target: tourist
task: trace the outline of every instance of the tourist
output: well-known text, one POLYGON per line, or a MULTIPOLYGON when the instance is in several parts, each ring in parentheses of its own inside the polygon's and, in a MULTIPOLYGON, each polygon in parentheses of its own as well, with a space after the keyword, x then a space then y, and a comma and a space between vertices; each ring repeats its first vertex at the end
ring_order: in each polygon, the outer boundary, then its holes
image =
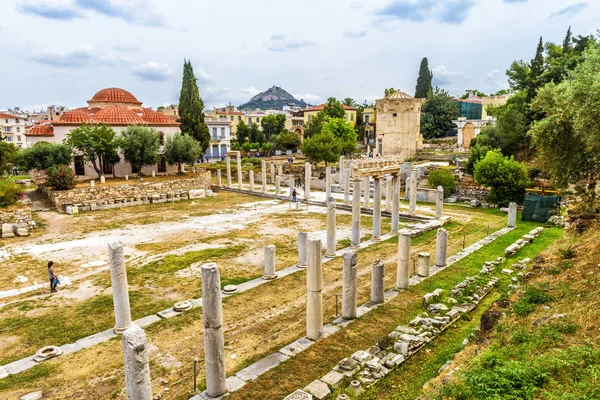
POLYGON ((297 201, 297 193, 295 189, 294 189, 292 193, 292 202, 296 203, 295 202, 297 201))
POLYGON ((56 287, 60 282, 59 281, 55 273, 53 266, 53 261, 49 261, 48 264, 48 277, 50 281, 51 294, 53 292, 57 292, 56 287))

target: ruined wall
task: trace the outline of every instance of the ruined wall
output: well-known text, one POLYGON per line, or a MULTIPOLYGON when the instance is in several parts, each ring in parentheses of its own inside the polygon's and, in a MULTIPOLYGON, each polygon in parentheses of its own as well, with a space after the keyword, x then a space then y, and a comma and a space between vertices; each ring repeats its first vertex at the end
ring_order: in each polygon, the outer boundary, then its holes
POLYGON ((79 211, 92 211, 101 209, 126 207, 147 204, 160 203, 206 197, 212 195, 210 188, 211 181, 210 172, 206 171, 197 178, 183 179, 176 179, 168 181, 154 182, 134 182, 126 184, 102 186, 98 184, 94 187, 77 188, 69 190, 57 191, 41 185, 39 187, 47 196, 59 211, 64 211, 69 206, 77 206, 79 211))
POLYGON ((0 210, 0 223, 2 230, 2 237, 7 238, 17 236, 29 236, 36 225, 32 217, 31 211, 29 207, 25 207, 21 208, 0 210))

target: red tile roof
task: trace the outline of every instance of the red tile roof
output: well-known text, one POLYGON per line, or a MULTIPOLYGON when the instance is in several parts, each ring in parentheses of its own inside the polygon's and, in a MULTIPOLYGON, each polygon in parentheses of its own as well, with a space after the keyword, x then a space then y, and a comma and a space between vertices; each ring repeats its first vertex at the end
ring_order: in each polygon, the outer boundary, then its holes
MULTIPOLYGON (((312 111, 320 111, 324 108, 325 104, 320 104, 322 105, 315 106, 301 111, 309 112, 312 111)), ((357 109, 357 108, 345 105, 343 105, 344 110, 349 111, 356 111, 357 109)))
POLYGON ((155 111, 149 108, 143 108, 142 113, 142 117, 145 122, 152 125, 172 125, 173 121, 166 115, 155 111))
POLYGON ((0 113, 0 118, 5 119, 14 119, 21 118, 13 115, 8 114, 0 113))
POLYGON ((84 122, 89 122, 90 120, 90 116, 88 113, 84 112, 79 109, 77 109, 72 111, 66 112, 61 116, 60 121, 62 123, 73 123, 80 124, 84 122))
POLYGON ((140 105, 142 104, 134 95, 127 91, 123 89, 119 88, 107 88, 101 90, 95 94, 89 102, 102 102, 123 103, 127 103, 140 105))
POLYGON ((107 106, 93 115, 92 122, 103 123, 114 125, 142 125, 145 123, 142 117, 133 111, 121 106, 107 106))
POLYGON ((30 130, 24 134, 26 136, 51 137, 54 136, 54 130, 53 126, 49 125, 37 125, 33 127, 30 130))

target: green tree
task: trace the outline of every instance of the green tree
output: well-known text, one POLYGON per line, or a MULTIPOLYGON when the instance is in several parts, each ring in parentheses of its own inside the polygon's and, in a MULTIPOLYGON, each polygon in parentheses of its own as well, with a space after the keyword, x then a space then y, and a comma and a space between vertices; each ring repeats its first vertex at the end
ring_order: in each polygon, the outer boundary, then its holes
POLYGON ((17 156, 18 152, 18 148, 14 144, 5 142, 3 139, 0 143, 0 175, 2 175, 10 173, 11 167, 15 160, 17 156))
POLYGON ((297 149, 301 145, 300 138, 296 134, 288 131, 284 131, 275 137, 274 141, 278 148, 285 150, 297 149))
POLYGON ((357 137, 356 132, 351 125, 351 124, 344 119, 338 118, 333 118, 326 122, 323 126, 321 133, 332 134, 336 141, 338 141, 341 153, 347 155, 355 153, 357 148, 357 142, 356 144, 357 137))
POLYGON ((305 130, 304 135, 305 138, 309 138, 314 136, 317 134, 321 133, 322 127, 329 119, 328 115, 324 111, 320 111, 313 117, 309 120, 305 126, 305 130))
POLYGON ((184 60, 182 83, 180 94, 178 110, 179 115, 180 129, 183 134, 189 135, 199 142, 202 153, 206 150, 210 141, 210 135, 203 115, 204 103, 200 96, 197 84, 197 79, 194 74, 190 60, 184 60))
POLYGON ((571 26, 569 26, 565 37, 563 41, 562 48, 563 54, 566 54, 571 50, 572 46, 572 37, 571 26))
POLYGON ((22 150, 17 156, 15 161, 18 166, 26 170, 32 170, 45 171, 50 167, 56 165, 70 165, 72 158, 72 150, 68 145, 43 142, 39 142, 33 146, 22 150))
POLYGON ((268 115, 262 118, 261 123, 262 129, 264 133, 265 137, 267 141, 271 141, 271 138, 277 135, 285 129, 285 124, 286 118, 284 114, 278 114, 276 115, 268 115))
POLYGON ((240 144, 246 143, 249 137, 250 132, 248 127, 243 120, 239 120, 239 121, 236 128, 236 134, 237 142, 240 144))
POLYGON ((339 159, 342 150, 341 141, 335 138, 332 132, 322 132, 310 138, 304 140, 302 147, 302 152, 308 157, 311 162, 320 162, 324 161, 327 165, 331 162, 335 162, 339 159))
POLYGON ((493 150, 486 153, 485 157, 475 162, 474 169, 474 178, 476 182, 491 188, 491 192, 489 198, 490 201, 501 205, 506 205, 510 202, 514 202, 521 203, 525 194, 525 188, 530 185, 527 170, 524 165, 514 160, 514 156, 509 158, 502 155, 501 150, 493 150))
POLYGON ((430 99, 426 101, 422 108, 421 125, 421 132, 424 138, 431 138, 447 136, 452 129, 456 127, 452 121, 457 119, 459 114, 460 108, 447 91, 441 89, 436 87, 434 92, 430 99))
POLYGON ((345 110, 341 102, 331 96, 327 101, 322 110, 328 117, 333 118, 345 118, 345 110))
POLYGON ((249 141, 252 143, 257 143, 258 141, 259 132, 261 132, 258 124, 253 123, 249 125, 248 129, 249 141))
POLYGON ((477 145, 470 147, 469 151, 470 151, 469 157, 466 166, 467 172, 473 176, 474 170, 474 166, 476 162, 485 157, 486 154, 494 148, 483 145, 477 145))
POLYGON ((183 173, 183 164, 192 164, 196 162, 202 152, 201 146, 193 137, 176 133, 176 134, 168 137, 165 143, 165 150, 164 155, 168 163, 172 165, 177 164, 179 174, 183 173))
POLYGON ((433 74, 429 67, 428 62, 428 58, 424 57, 421 62, 416 87, 415 94, 415 98, 430 98, 433 92, 432 83, 433 78, 433 74))
POLYGON ((398 91, 398 90, 392 87, 390 88, 386 88, 384 91, 384 93, 385 97, 386 97, 398 91))
POLYGON ((130 163, 134 171, 141 171, 142 167, 155 164, 157 161, 157 156, 160 146, 160 134, 155 129, 141 126, 128 126, 126 129, 120 132, 119 146, 123 154, 125 160, 130 163))
POLYGON ((485 126, 477 137, 477 145, 501 149, 503 154, 507 156, 515 155, 522 150, 525 150, 525 157, 528 157, 530 145, 531 141, 527 133, 530 125, 529 119, 527 115, 529 107, 526 102, 525 91, 520 91, 509 99, 506 104, 499 106, 487 107, 488 114, 497 117, 497 122, 495 126, 485 126))
POLYGON ((356 107, 357 106, 356 101, 352 98, 351 98, 348 97, 343 99, 342 104, 348 106, 352 107, 356 107))
POLYGON ((454 177, 450 171, 441 169, 433 171, 429 173, 428 178, 428 186, 433 189, 437 189, 438 186, 442 186, 444 190, 444 195, 448 196, 453 193, 456 187, 456 183, 454 177))
POLYGON ((466 99, 471 95, 469 94, 474 93, 476 97, 477 96, 484 97, 486 96, 486 94, 475 89, 468 89, 461 97, 460 95, 460 99, 466 99))
POLYGON ((116 133, 108 124, 96 124, 92 125, 84 123, 79 127, 72 130, 65 139, 65 143, 83 156, 85 162, 90 162, 99 177, 103 174, 106 166, 110 164, 114 164, 120 161, 120 157, 118 153, 118 141, 116 137, 116 133))

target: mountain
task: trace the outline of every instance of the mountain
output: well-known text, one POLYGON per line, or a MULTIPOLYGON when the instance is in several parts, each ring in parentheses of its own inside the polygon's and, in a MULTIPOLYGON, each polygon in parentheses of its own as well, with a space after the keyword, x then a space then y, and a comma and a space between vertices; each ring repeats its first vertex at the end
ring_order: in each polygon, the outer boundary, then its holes
POLYGON ((265 110, 270 109, 281 110, 283 106, 292 104, 304 108, 308 105, 304 101, 295 99, 292 95, 282 88, 277 86, 272 86, 271 88, 254 96, 246 103, 239 106, 238 109, 243 110, 251 110, 258 109, 265 110))

